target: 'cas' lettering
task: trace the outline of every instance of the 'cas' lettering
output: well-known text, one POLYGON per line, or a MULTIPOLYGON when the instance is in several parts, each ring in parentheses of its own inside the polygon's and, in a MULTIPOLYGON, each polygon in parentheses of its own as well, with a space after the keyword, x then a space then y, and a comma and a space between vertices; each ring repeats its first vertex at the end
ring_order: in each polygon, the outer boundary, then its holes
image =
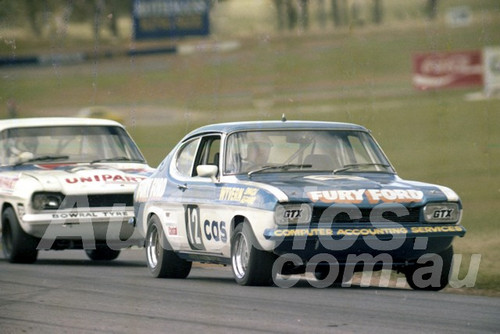
POLYGON ((214 241, 219 242, 219 241, 225 243, 227 242, 227 238, 226 223, 222 221, 223 222, 212 221, 211 223, 209 220, 205 220, 204 224, 203 229, 205 236, 209 241, 213 239, 214 241))

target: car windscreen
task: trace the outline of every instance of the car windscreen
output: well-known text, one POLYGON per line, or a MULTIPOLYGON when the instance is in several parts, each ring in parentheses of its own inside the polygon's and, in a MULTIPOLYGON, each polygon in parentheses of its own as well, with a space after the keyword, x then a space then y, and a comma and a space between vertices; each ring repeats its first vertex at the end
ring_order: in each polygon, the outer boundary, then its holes
POLYGON ((394 172, 387 159, 374 140, 367 132, 350 130, 287 130, 273 131, 246 131, 234 133, 228 136, 226 143, 226 159, 224 168, 225 174, 242 174, 260 171, 273 172, 296 171, 304 171, 353 172, 357 171, 370 172, 394 172))
POLYGON ((41 127, 29 127, 8 129, 2 132, 0 139, 0 157, 2 165, 10 165, 22 162, 54 162, 92 162, 115 161, 144 161, 144 158, 124 129, 114 126, 45 126, 41 127))

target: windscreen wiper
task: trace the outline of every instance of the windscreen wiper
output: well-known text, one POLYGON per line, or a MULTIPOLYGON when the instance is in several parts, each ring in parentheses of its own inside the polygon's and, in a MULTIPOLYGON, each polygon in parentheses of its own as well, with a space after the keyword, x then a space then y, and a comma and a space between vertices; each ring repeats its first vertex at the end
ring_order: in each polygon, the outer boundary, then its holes
POLYGON ((61 160, 70 158, 69 157, 68 155, 44 155, 42 156, 34 157, 29 159, 17 162, 14 166, 18 166, 23 164, 40 161, 61 160))
POLYGON ((335 169, 333 172, 334 174, 350 170, 350 169, 362 167, 373 166, 378 166, 387 168, 391 167, 390 165, 381 163, 359 163, 355 164, 349 164, 345 165, 341 168, 335 169))
POLYGON ((285 164, 281 165, 264 166, 258 169, 248 172, 248 176, 251 177, 253 174, 263 172, 263 171, 276 169, 281 170, 287 170, 293 168, 310 168, 313 166, 310 164, 285 164))

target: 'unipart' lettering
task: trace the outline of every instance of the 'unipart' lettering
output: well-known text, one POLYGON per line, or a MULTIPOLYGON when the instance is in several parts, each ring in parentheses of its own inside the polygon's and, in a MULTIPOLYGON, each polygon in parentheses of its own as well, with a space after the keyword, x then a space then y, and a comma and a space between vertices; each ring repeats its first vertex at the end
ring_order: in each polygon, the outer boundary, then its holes
POLYGON ((137 176, 127 176, 119 175, 103 174, 99 175, 97 174, 92 176, 80 177, 66 178, 65 181, 70 184, 82 183, 103 182, 118 182, 137 183, 146 178, 145 177, 137 176))
POLYGON ((320 201, 326 203, 348 203, 359 204, 365 199, 372 204, 383 202, 388 203, 399 203, 420 202, 423 198, 423 192, 418 190, 406 189, 360 189, 356 190, 335 190, 313 191, 306 193, 311 201, 316 202, 320 201))

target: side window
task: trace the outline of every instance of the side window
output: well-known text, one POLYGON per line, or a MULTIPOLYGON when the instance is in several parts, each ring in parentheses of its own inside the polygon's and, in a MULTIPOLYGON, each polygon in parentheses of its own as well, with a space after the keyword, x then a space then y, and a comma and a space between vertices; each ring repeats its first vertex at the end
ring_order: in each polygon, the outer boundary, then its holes
POLYGON ((195 160, 196 152, 200 139, 198 138, 185 143, 179 150, 177 154, 176 161, 176 167, 179 173, 185 176, 192 176, 193 165, 195 160))
MULTIPOLYGON (((220 145, 221 141, 220 136, 207 136, 201 139, 200 149, 196 160, 195 167, 199 165, 215 165, 219 167, 220 151, 220 145)), ((195 176, 197 175, 196 168, 193 169, 193 175, 195 176)))

